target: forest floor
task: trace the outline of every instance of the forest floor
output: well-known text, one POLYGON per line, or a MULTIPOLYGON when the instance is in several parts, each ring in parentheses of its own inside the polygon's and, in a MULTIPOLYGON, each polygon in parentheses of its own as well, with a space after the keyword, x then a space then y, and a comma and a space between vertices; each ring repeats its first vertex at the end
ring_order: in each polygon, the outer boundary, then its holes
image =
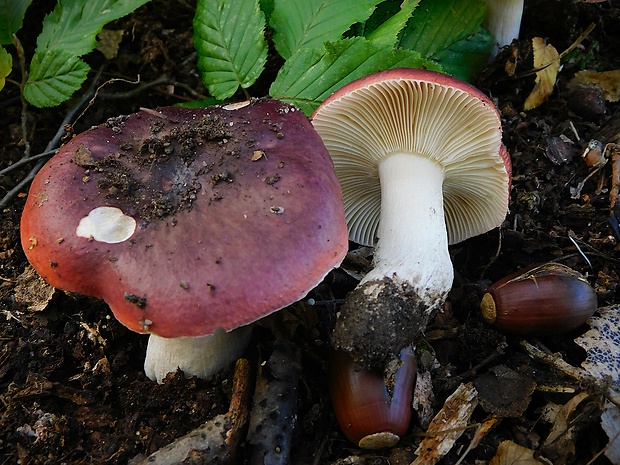
MULTIPOLYGON (((478 387, 478 404, 460 438, 440 463, 454 464, 469 445, 473 446, 461 463, 488 463, 496 454, 500 443, 510 440, 557 464, 611 463, 601 452, 609 442, 600 422, 604 403, 601 385, 585 383, 536 358, 528 347, 559 355, 570 365, 579 368, 587 353, 573 341, 588 330, 587 324, 568 334, 523 340, 503 335, 483 323, 478 307, 487 285, 530 264, 558 261, 584 274, 596 291, 600 308, 619 304, 620 230, 618 212, 611 209, 612 160, 581 184, 592 171, 580 156, 591 139, 620 144, 620 104, 603 99, 599 91, 574 88, 568 85, 575 73, 583 69, 607 71, 620 69, 620 2, 527 1, 520 41, 488 67, 475 84, 496 101, 502 115, 504 141, 513 161, 513 184, 508 216, 501 228, 451 247, 456 278, 444 313, 432 322, 422 345, 433 360, 421 363, 432 375, 435 413, 462 382, 478 387), (591 23, 596 27, 577 47, 579 53, 564 60, 553 93, 541 107, 525 112, 522 104, 534 85, 530 39, 542 36, 560 52, 570 47, 591 23), (512 55, 519 56, 513 73, 507 74, 505 64, 512 55), (478 432, 479 444, 475 442, 476 425, 488 425, 489 431, 478 432), (562 411, 564 428, 551 411, 562 411), (486 391, 501 392, 499 401, 486 391)), ((124 464, 137 455, 148 455, 228 410, 234 385, 232 368, 210 382, 176 375, 160 386, 145 378, 143 364, 147 336, 135 334, 117 322, 104 302, 80 295, 53 291, 34 309, 29 291, 41 299, 41 284, 26 273, 29 267, 19 240, 20 215, 27 193, 27 185, 0 213, 0 464, 124 464)), ((329 402, 326 372, 330 330, 340 301, 356 284, 351 274, 364 272, 359 261, 347 260, 308 296, 322 305, 296 304, 256 327, 246 357, 250 369, 244 382, 248 385, 270 354, 283 326, 300 354, 301 373, 291 445, 291 464, 410 464, 425 431, 416 421, 397 447, 386 451, 361 451, 348 442, 340 432, 329 402)), ((193 7, 187 2, 154 1, 110 27, 124 32, 118 56, 108 61, 96 53, 87 58, 93 70, 101 70, 100 84, 109 79, 124 79, 106 84, 73 125, 76 134, 113 116, 205 97, 196 68, 192 36, 193 7)), ((0 171, 22 159, 22 108, 15 86, 7 86, 0 107, 0 171)), ((69 105, 51 109, 30 109, 26 126, 32 154, 42 153, 69 111, 69 105)), ((4 195, 26 177, 31 167, 26 165, 0 176, 0 195, 4 195)), ((26 30, 20 36, 28 53, 33 51, 38 30, 26 30)), ((254 97, 264 96, 269 72, 249 91, 254 97)), ((256 447, 239 439, 238 459, 251 456, 256 447)), ((38 24, 47 10, 33 6, 31 24, 38 24)), ((517 463, 504 455, 502 463, 517 463)))

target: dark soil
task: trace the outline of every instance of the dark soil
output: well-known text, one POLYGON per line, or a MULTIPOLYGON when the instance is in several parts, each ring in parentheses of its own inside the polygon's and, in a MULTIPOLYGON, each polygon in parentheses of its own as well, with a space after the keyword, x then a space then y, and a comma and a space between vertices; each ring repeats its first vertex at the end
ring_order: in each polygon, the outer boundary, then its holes
MULTIPOLYGON (((590 138, 612 143, 620 132, 620 104, 602 100, 595 91, 569 88, 568 81, 580 68, 602 71, 620 69, 620 3, 615 1, 593 2, 534 0, 527 2, 520 42, 489 66, 475 84, 495 99, 503 117, 504 140, 513 160, 513 182, 509 214, 502 228, 451 247, 456 279, 445 311, 431 322, 421 346, 432 351, 439 363, 432 367, 436 412, 460 382, 474 382, 481 392, 494 379, 504 379, 506 371, 520 374, 503 410, 484 405, 475 410, 472 422, 484 421, 492 412, 503 418, 462 463, 491 460, 500 442, 507 439, 536 450, 549 432, 549 424, 540 421, 542 407, 549 403, 564 404, 584 386, 528 356, 514 338, 502 335, 482 322, 478 307, 487 285, 527 265, 556 260, 586 275, 597 294, 600 307, 620 302, 617 294, 620 232, 618 212, 610 206, 611 161, 585 182, 578 196, 571 193, 592 171, 580 157, 590 138), (569 47, 592 22, 596 27, 564 61, 553 94, 541 107, 524 113, 523 102, 533 86, 530 37, 544 37, 561 52, 569 47), (534 386, 571 387, 573 394, 546 392, 534 386), (507 75, 504 64, 516 61, 515 72, 507 75)), ((148 380, 142 370, 147 337, 135 334, 116 321, 107 306, 96 299, 56 291, 36 309, 28 308, 27 283, 40 299, 44 284, 22 276, 28 265, 19 240, 19 223, 27 186, 0 211, 0 451, 0 463, 43 464, 127 463, 134 455, 151 453, 229 409, 232 369, 211 382, 176 375, 160 386, 148 380)), ((356 284, 350 272, 362 273, 369 257, 353 255, 309 295, 318 305, 299 303, 257 326, 246 356, 255 370, 269 357, 276 339, 290 336, 301 351, 301 371, 291 463, 326 464, 356 456, 340 463, 409 464, 423 432, 416 422, 398 446, 389 452, 361 452, 340 433, 330 406, 326 381, 329 335, 339 303, 356 284)), ((115 116, 204 97, 191 38, 193 3, 156 0, 107 28, 125 31, 117 57, 107 61, 98 51, 86 57, 94 72, 101 71, 97 86, 110 79, 123 79, 106 83, 70 129, 75 134, 115 116)), ((574 419, 573 452, 558 451, 553 463, 588 463, 608 442, 599 424, 600 408, 594 401, 574 419)), ((22 159, 25 148, 21 127, 22 109, 16 87, 7 83, 0 106, 0 171, 22 159)), ((52 109, 28 108, 26 129, 31 155, 43 152, 74 102, 52 109)), ((571 341, 588 327, 534 341, 578 367, 586 354, 571 341)), ((32 165, 25 165, 0 177, 0 192, 3 196, 27 176, 32 165)), ((454 463, 474 434, 468 429, 442 463, 454 463)), ((31 56, 39 29, 26 27, 19 33, 27 55, 31 56)), ((33 2, 27 24, 39 25, 48 2, 33 2)), ((267 72, 249 92, 254 97, 264 96, 273 72, 267 72)), ((251 455, 251 446, 241 444, 241 454, 251 455)), ((600 457, 589 463, 608 464, 607 458, 600 457)))

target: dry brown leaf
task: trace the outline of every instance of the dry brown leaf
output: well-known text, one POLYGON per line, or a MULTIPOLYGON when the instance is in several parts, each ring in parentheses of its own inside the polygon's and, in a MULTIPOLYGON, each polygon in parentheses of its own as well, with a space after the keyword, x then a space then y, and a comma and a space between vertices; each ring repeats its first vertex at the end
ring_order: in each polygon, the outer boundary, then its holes
POLYGON ((474 382, 474 384, 479 394, 479 399, 481 407, 488 413, 498 417, 521 417, 530 404, 530 396, 536 387, 536 383, 528 376, 517 372, 503 365, 499 365, 478 377, 474 382))
POLYGON ((38 312, 46 309, 56 293, 56 289, 45 282, 30 265, 18 278, 15 290, 15 298, 16 302, 27 307, 28 311, 38 312))
MULTIPOLYGON (((607 395, 620 399, 620 305, 598 308, 597 315, 592 317, 588 323, 592 328, 574 341, 587 351, 586 361, 582 362, 582 367, 593 376, 606 380, 610 385, 607 395)), ((601 419, 601 425, 610 440, 604 454, 614 463, 620 463, 620 429, 618 422, 620 418, 620 410, 616 404, 606 401, 601 419)))
POLYGON ((588 322, 591 328, 581 336, 575 339, 575 343, 587 351, 587 358, 581 365, 590 374, 600 378, 610 380, 612 389, 620 392, 620 305, 599 308, 596 315, 590 318, 588 322))
POLYGON ((444 405, 434 418, 427 430, 428 436, 421 443, 415 453, 419 457, 410 465, 433 465, 452 449, 457 439, 462 435, 477 404, 477 392, 472 383, 460 385, 453 394, 446 399, 444 405))
POLYGON ((601 418, 601 425, 610 440, 605 450, 605 454, 612 463, 620 463, 620 408, 616 405, 609 401, 606 401, 604 409, 601 418))
POLYGON ((104 29, 99 33, 98 38, 97 49, 102 52, 106 59, 111 59, 116 57, 119 49, 120 43, 122 41, 124 30, 114 30, 104 29))
POLYGON ((588 416, 583 414, 584 412, 591 411, 598 408, 598 400, 590 395, 586 392, 581 392, 572 398, 556 412, 552 427, 540 450, 557 465, 569 463, 571 458, 575 455, 576 450, 575 439, 575 434, 576 430, 585 425, 583 423, 588 416))
POLYGON ((558 51, 551 44, 546 44, 545 40, 539 37, 534 37, 532 42, 534 61, 534 68, 539 69, 536 73, 535 85, 532 91, 525 101, 524 106, 524 110, 529 110, 537 107, 543 103, 552 92, 555 84, 560 64, 560 57, 558 51))
POLYGON ((569 85, 572 87, 579 86, 592 86, 600 88, 603 94, 603 98, 610 102, 617 102, 620 98, 620 69, 616 70, 613 70, 601 72, 590 70, 584 70, 576 73, 571 80, 569 85))
POLYGON ((496 454, 489 463, 489 465, 531 465, 550 464, 550 462, 543 458, 537 459, 534 455, 534 451, 514 443, 514 442, 507 440, 499 444, 496 454))

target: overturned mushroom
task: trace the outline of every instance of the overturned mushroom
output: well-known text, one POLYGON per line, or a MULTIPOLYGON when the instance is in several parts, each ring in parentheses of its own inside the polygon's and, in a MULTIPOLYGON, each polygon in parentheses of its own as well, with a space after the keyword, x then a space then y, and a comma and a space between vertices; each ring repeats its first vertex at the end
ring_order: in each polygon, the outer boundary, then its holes
POLYGON ((497 227, 503 222, 507 211, 511 168, 508 154, 501 141, 501 124, 498 112, 488 97, 473 87, 452 77, 420 69, 394 69, 371 75, 348 84, 329 97, 313 114, 313 123, 333 158, 337 175, 342 185, 346 216, 351 240, 366 246, 375 245, 374 267, 349 295, 341 310, 333 335, 334 346, 347 352, 366 368, 383 368, 387 361, 422 333, 432 313, 442 306, 453 281, 453 271, 448 246, 497 227))
POLYGON ((46 164, 33 181, 22 217, 21 238, 28 259, 43 278, 55 287, 104 299, 120 322, 136 332, 151 333, 146 365, 148 377, 161 381, 168 372, 181 368, 186 374, 206 377, 235 358, 243 348, 248 334, 230 331, 257 320, 301 298, 344 258, 348 245, 340 190, 328 152, 306 117, 293 107, 276 100, 258 100, 239 105, 201 109, 163 108, 115 118, 74 138, 46 164))

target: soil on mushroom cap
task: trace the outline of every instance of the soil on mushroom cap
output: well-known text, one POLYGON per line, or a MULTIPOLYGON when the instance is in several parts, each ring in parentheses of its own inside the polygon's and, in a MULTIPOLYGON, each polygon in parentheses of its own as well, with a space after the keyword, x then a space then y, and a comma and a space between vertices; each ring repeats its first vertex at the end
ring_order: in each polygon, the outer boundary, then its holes
MULTIPOLYGON (((235 147, 239 141, 233 139, 228 127, 217 115, 206 115, 197 121, 190 123, 178 123, 162 115, 150 124, 150 134, 135 147, 131 141, 121 145, 122 151, 108 154, 99 159, 93 159, 88 149, 82 145, 77 149, 73 157, 74 163, 84 169, 84 182, 96 182, 98 187, 106 192, 106 197, 129 203, 139 199, 140 204, 139 213, 143 221, 149 222, 166 218, 184 210, 190 210, 196 198, 196 194, 201 188, 199 177, 215 169, 216 162, 206 164, 197 169, 191 167, 197 156, 197 150, 211 150, 215 152, 222 152, 220 146, 230 144, 230 149, 224 150, 227 157, 235 157, 235 147)), ((120 116, 108 120, 104 125, 121 138, 127 130, 125 124, 130 116, 120 116)), ((211 176, 212 183, 217 184, 222 181, 232 182, 234 178, 227 170, 224 174, 218 173, 211 176)), ((157 113, 149 111, 149 115, 157 113)))

